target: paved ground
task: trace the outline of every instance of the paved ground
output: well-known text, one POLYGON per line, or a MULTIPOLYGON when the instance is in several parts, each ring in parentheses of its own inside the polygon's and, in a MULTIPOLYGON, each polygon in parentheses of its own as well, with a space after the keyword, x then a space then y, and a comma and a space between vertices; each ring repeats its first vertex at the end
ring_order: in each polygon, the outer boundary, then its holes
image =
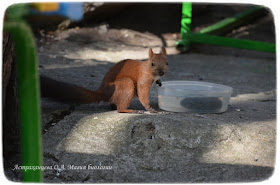
MULTIPOLYGON (((227 112, 219 114, 171 113, 163 111, 158 108, 157 93, 154 86, 150 93, 151 105, 156 108, 159 112, 155 114, 146 113, 142 115, 132 114, 121 114, 111 110, 107 103, 94 104, 75 106, 63 104, 46 99, 42 100, 44 135, 43 133, 44 165, 60 166, 58 170, 46 170, 44 176, 44 182, 216 182, 244 182, 265 180, 273 174, 275 158, 276 126, 276 76, 275 55, 249 52, 242 50, 231 50, 232 53, 239 53, 239 55, 207 54, 193 52, 180 55, 174 48, 175 42, 178 38, 176 34, 164 34, 163 37, 168 44, 167 50, 170 71, 162 80, 199 80, 232 86, 234 90, 227 112), (107 166, 111 169, 96 170, 91 166, 107 166)), ((94 28, 71 29, 53 36, 39 47, 40 73, 54 79, 82 86, 93 90, 97 88, 107 70, 115 63, 125 58, 146 59, 148 55, 148 48, 152 47, 157 52, 162 44, 162 39, 155 35, 126 29, 108 29, 105 24, 94 28)), ((136 98, 131 104, 131 108, 138 109, 144 109, 136 98)))

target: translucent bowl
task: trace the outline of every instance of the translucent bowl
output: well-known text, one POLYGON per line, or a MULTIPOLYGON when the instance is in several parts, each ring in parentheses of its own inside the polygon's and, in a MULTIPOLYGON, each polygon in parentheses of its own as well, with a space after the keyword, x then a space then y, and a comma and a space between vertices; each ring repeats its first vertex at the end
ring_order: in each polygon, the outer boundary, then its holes
POLYGON ((229 101, 233 90, 231 87, 223 85, 211 83, 196 81, 165 81, 167 82, 162 82, 162 86, 157 86, 159 107, 164 110, 168 111, 177 112, 207 113, 221 113, 226 111, 228 107, 229 101))

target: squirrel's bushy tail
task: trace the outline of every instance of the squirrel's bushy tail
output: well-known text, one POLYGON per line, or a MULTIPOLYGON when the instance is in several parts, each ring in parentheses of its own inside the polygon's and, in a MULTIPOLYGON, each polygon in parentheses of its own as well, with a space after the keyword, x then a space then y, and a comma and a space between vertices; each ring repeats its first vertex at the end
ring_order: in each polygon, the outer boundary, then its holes
POLYGON ((92 91, 79 86, 73 85, 67 83, 61 82, 48 78, 49 77, 40 76, 40 80, 41 96, 44 97, 48 97, 59 101, 71 103, 88 104, 86 103, 98 102, 103 100, 103 93, 97 90, 98 91, 92 91))

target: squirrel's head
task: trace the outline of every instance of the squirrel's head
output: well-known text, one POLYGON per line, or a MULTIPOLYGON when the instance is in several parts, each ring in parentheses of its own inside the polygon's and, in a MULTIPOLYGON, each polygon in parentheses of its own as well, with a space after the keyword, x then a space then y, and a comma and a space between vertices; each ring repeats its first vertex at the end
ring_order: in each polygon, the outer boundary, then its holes
POLYGON ((163 46, 161 53, 156 54, 154 53, 153 52, 151 48, 149 50, 149 60, 151 67, 151 71, 154 77, 160 77, 167 73, 168 69, 168 64, 166 50, 163 46))

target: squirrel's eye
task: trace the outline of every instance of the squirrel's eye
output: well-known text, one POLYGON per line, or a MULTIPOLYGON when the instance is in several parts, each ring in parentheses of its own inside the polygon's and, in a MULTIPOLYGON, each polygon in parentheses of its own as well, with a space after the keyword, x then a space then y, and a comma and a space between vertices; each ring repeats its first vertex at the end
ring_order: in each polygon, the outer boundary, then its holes
POLYGON ((154 66, 154 63, 152 61, 152 66, 154 66))
POLYGON ((165 64, 168 65, 168 62, 165 64))

